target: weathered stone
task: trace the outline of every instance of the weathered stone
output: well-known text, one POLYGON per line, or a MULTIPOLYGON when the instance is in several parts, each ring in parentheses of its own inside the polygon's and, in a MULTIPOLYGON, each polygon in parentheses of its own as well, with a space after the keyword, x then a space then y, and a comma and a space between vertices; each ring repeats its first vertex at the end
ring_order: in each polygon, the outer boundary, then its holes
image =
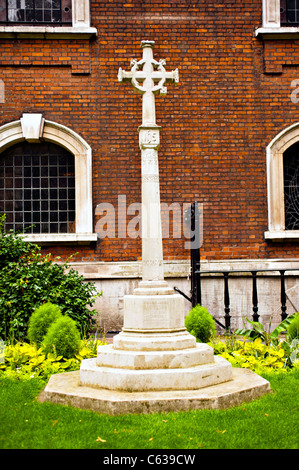
POLYGON ((174 412, 201 409, 225 409, 257 399, 267 393, 271 392, 269 382, 248 369, 232 368, 233 378, 227 382, 197 390, 190 390, 138 392, 124 392, 107 390, 83 386, 79 385, 80 371, 53 375, 46 387, 39 397, 39 402, 49 401, 59 404, 77 407, 111 415, 134 413, 174 412))
MULTIPOLYGON (((115 364, 111 367, 99 367, 94 359, 83 360, 80 369, 80 385, 114 390, 131 391, 182 390, 194 390, 228 381, 232 379, 232 368, 229 362, 220 357, 215 357, 213 362, 181 368, 145 369, 131 369, 117 368, 115 364)), ((165 359, 161 356, 161 363, 165 359)))
POLYGON ((197 343, 196 347, 192 347, 188 349, 176 350, 169 351, 165 350, 159 351, 160 350, 151 351, 115 349, 112 345, 107 345, 99 347, 96 363, 98 367, 112 367, 138 370, 139 369, 175 369, 192 367, 201 364, 212 363, 214 360, 213 348, 208 345, 203 343, 197 343))

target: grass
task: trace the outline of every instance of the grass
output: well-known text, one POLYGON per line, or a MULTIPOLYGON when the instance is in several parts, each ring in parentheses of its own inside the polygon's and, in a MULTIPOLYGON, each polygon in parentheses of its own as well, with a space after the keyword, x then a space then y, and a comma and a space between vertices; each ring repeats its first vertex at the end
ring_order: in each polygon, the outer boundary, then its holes
POLYGON ((299 449, 299 403, 298 399, 299 385, 299 369, 286 373, 272 373, 265 377, 270 381, 273 392, 253 402, 226 410, 203 410, 163 414, 108 416, 92 412, 49 403, 38 403, 36 397, 45 384, 41 379, 21 380, 0 377, 0 449, 187 449, 299 449))

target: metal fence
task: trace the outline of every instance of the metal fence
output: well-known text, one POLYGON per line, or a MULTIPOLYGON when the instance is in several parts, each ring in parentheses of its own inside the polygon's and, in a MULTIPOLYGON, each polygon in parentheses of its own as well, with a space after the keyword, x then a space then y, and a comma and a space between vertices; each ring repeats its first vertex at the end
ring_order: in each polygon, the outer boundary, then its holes
MULTIPOLYGON (((184 293, 175 286, 174 289, 190 302, 193 307, 201 303, 202 292, 201 291, 201 276, 206 275, 219 274, 223 275, 224 287, 224 324, 215 318, 214 319, 219 326, 229 332, 231 331, 230 297, 229 288, 229 276, 238 274, 241 275, 250 275, 252 278, 252 317, 253 321, 259 321, 259 316, 257 274, 260 273, 279 273, 280 279, 280 292, 281 314, 281 319, 284 320, 288 315, 286 302, 287 300, 285 284, 285 272, 299 272, 299 268, 281 269, 262 269, 222 270, 201 271, 200 260, 200 248, 191 248, 191 262, 190 277, 191 287, 189 296, 184 293)), ((198 203, 196 202, 192 204, 191 215, 191 229, 194 236, 198 236, 196 231, 199 230, 198 209, 198 203)))

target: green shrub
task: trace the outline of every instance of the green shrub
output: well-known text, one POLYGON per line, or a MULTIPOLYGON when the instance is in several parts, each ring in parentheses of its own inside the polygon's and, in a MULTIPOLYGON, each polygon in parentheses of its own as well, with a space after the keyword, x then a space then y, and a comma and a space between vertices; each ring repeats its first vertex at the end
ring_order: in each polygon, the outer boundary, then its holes
POLYGON ((59 307, 49 302, 48 302, 35 309, 29 320, 28 326, 28 330, 27 334, 30 341, 34 342, 38 345, 40 345, 47 332, 51 324, 63 315, 59 307))
POLYGON ((74 357, 79 352, 80 348, 80 334, 77 328, 74 320, 67 316, 62 316, 51 324, 45 337, 44 336, 43 344, 46 353, 54 352, 58 355, 60 355, 67 359, 74 357))
POLYGON ((299 338, 299 312, 298 312, 288 327, 287 331, 289 339, 292 341, 292 340, 297 339, 299 338))
POLYGON ((96 298, 101 295, 96 289, 94 283, 88 282, 75 270, 69 267, 69 263, 59 264, 49 254, 45 256, 41 254, 38 246, 25 242, 20 234, 4 231, 4 224, 5 216, 0 216, 0 338, 5 341, 24 340, 27 333, 29 318, 37 307, 44 303, 49 302, 59 306, 63 314, 73 318, 83 338, 96 322, 94 318, 97 312, 91 308, 96 298))
POLYGON ((191 334, 196 337, 197 341, 205 343, 209 341, 216 333, 215 321, 206 308, 198 304, 198 305, 191 310, 185 319, 185 324, 187 331, 191 334))

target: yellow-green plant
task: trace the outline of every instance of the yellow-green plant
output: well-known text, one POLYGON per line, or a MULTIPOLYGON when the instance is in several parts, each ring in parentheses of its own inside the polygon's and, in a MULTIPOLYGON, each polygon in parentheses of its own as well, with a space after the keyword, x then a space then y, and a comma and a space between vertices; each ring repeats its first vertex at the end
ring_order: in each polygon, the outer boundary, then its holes
POLYGON ((287 353, 281 344, 275 347, 263 343, 260 337, 252 341, 245 341, 235 340, 233 349, 229 344, 224 342, 212 343, 211 344, 214 349, 214 353, 222 357, 230 362, 235 367, 247 368, 258 373, 265 371, 282 370, 284 369, 287 357, 287 353))
POLYGON ((22 378, 26 378, 39 377, 46 380, 53 374, 80 369, 81 360, 88 358, 95 357, 97 353, 97 346, 104 344, 98 340, 86 339, 88 340, 81 340, 78 354, 68 359, 63 357, 62 355, 58 355, 55 351, 47 353, 42 345, 40 347, 33 343, 29 344, 19 342, 5 346, 4 353, 4 362, 0 363, 0 374, 7 376, 12 376, 22 378))

